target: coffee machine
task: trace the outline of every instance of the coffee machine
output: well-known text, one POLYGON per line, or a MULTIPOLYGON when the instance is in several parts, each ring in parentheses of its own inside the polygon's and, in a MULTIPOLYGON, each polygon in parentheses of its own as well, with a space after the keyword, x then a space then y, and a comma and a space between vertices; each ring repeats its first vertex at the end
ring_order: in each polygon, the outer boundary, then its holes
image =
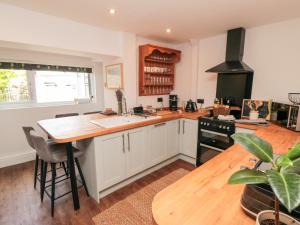
POLYGON ((177 111, 178 109, 178 100, 179 100, 177 95, 169 95, 169 110, 172 111, 177 111))

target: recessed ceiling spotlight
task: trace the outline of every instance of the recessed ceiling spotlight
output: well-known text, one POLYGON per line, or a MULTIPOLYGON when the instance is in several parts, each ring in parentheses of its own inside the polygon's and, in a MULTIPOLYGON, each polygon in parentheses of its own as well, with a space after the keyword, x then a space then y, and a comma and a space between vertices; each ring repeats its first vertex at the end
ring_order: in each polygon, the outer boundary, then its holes
POLYGON ((171 29, 169 28, 167 28, 166 31, 166 33, 171 33, 171 29))
POLYGON ((111 14, 112 15, 116 14, 116 10, 112 8, 109 10, 110 15, 111 14))

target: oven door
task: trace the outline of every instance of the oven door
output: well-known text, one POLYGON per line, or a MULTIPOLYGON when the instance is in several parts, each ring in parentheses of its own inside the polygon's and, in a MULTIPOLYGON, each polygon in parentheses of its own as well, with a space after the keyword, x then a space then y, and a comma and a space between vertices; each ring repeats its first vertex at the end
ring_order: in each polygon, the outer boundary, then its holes
POLYGON ((229 135, 222 133, 217 132, 204 129, 202 129, 201 128, 199 137, 200 139, 200 143, 210 146, 215 147, 213 148, 224 150, 228 148, 233 144, 233 140, 232 139, 229 135))
POLYGON ((201 143, 200 144, 199 148, 198 146, 199 156, 198 154, 199 165, 200 165, 208 161, 213 158, 217 155, 224 151, 224 150, 217 148, 201 143))
POLYGON ((199 136, 198 148, 197 153, 197 165, 200 165, 206 162, 222 152, 226 149, 230 147, 234 143, 232 138, 228 135, 226 134, 213 131, 204 129, 200 129, 199 136))

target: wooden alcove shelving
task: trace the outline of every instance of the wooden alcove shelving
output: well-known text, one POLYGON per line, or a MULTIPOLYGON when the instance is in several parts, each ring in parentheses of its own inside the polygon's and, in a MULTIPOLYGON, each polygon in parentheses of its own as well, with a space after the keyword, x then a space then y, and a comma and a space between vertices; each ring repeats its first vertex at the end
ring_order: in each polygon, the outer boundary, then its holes
POLYGON ((148 44, 139 46, 139 96, 164 95, 168 95, 174 89, 175 79, 175 65, 180 59, 181 55, 181 51, 172 49, 153 45, 148 44))

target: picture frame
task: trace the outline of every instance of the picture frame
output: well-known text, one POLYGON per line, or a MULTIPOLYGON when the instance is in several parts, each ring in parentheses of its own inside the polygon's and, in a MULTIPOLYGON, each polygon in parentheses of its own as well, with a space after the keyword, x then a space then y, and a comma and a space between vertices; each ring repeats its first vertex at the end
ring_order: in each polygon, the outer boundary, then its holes
POLYGON ((251 108, 250 110, 249 103, 252 101, 256 102, 256 104, 260 104, 259 105, 257 110, 259 114, 259 118, 264 118, 262 119, 270 120, 271 114, 271 110, 272 100, 260 100, 248 99, 244 99, 243 102, 241 115, 242 119, 249 119, 251 108))
POLYGON ((123 89, 123 64, 121 63, 117 64, 114 64, 105 66, 106 82, 105 84, 106 88, 111 89, 123 89))

